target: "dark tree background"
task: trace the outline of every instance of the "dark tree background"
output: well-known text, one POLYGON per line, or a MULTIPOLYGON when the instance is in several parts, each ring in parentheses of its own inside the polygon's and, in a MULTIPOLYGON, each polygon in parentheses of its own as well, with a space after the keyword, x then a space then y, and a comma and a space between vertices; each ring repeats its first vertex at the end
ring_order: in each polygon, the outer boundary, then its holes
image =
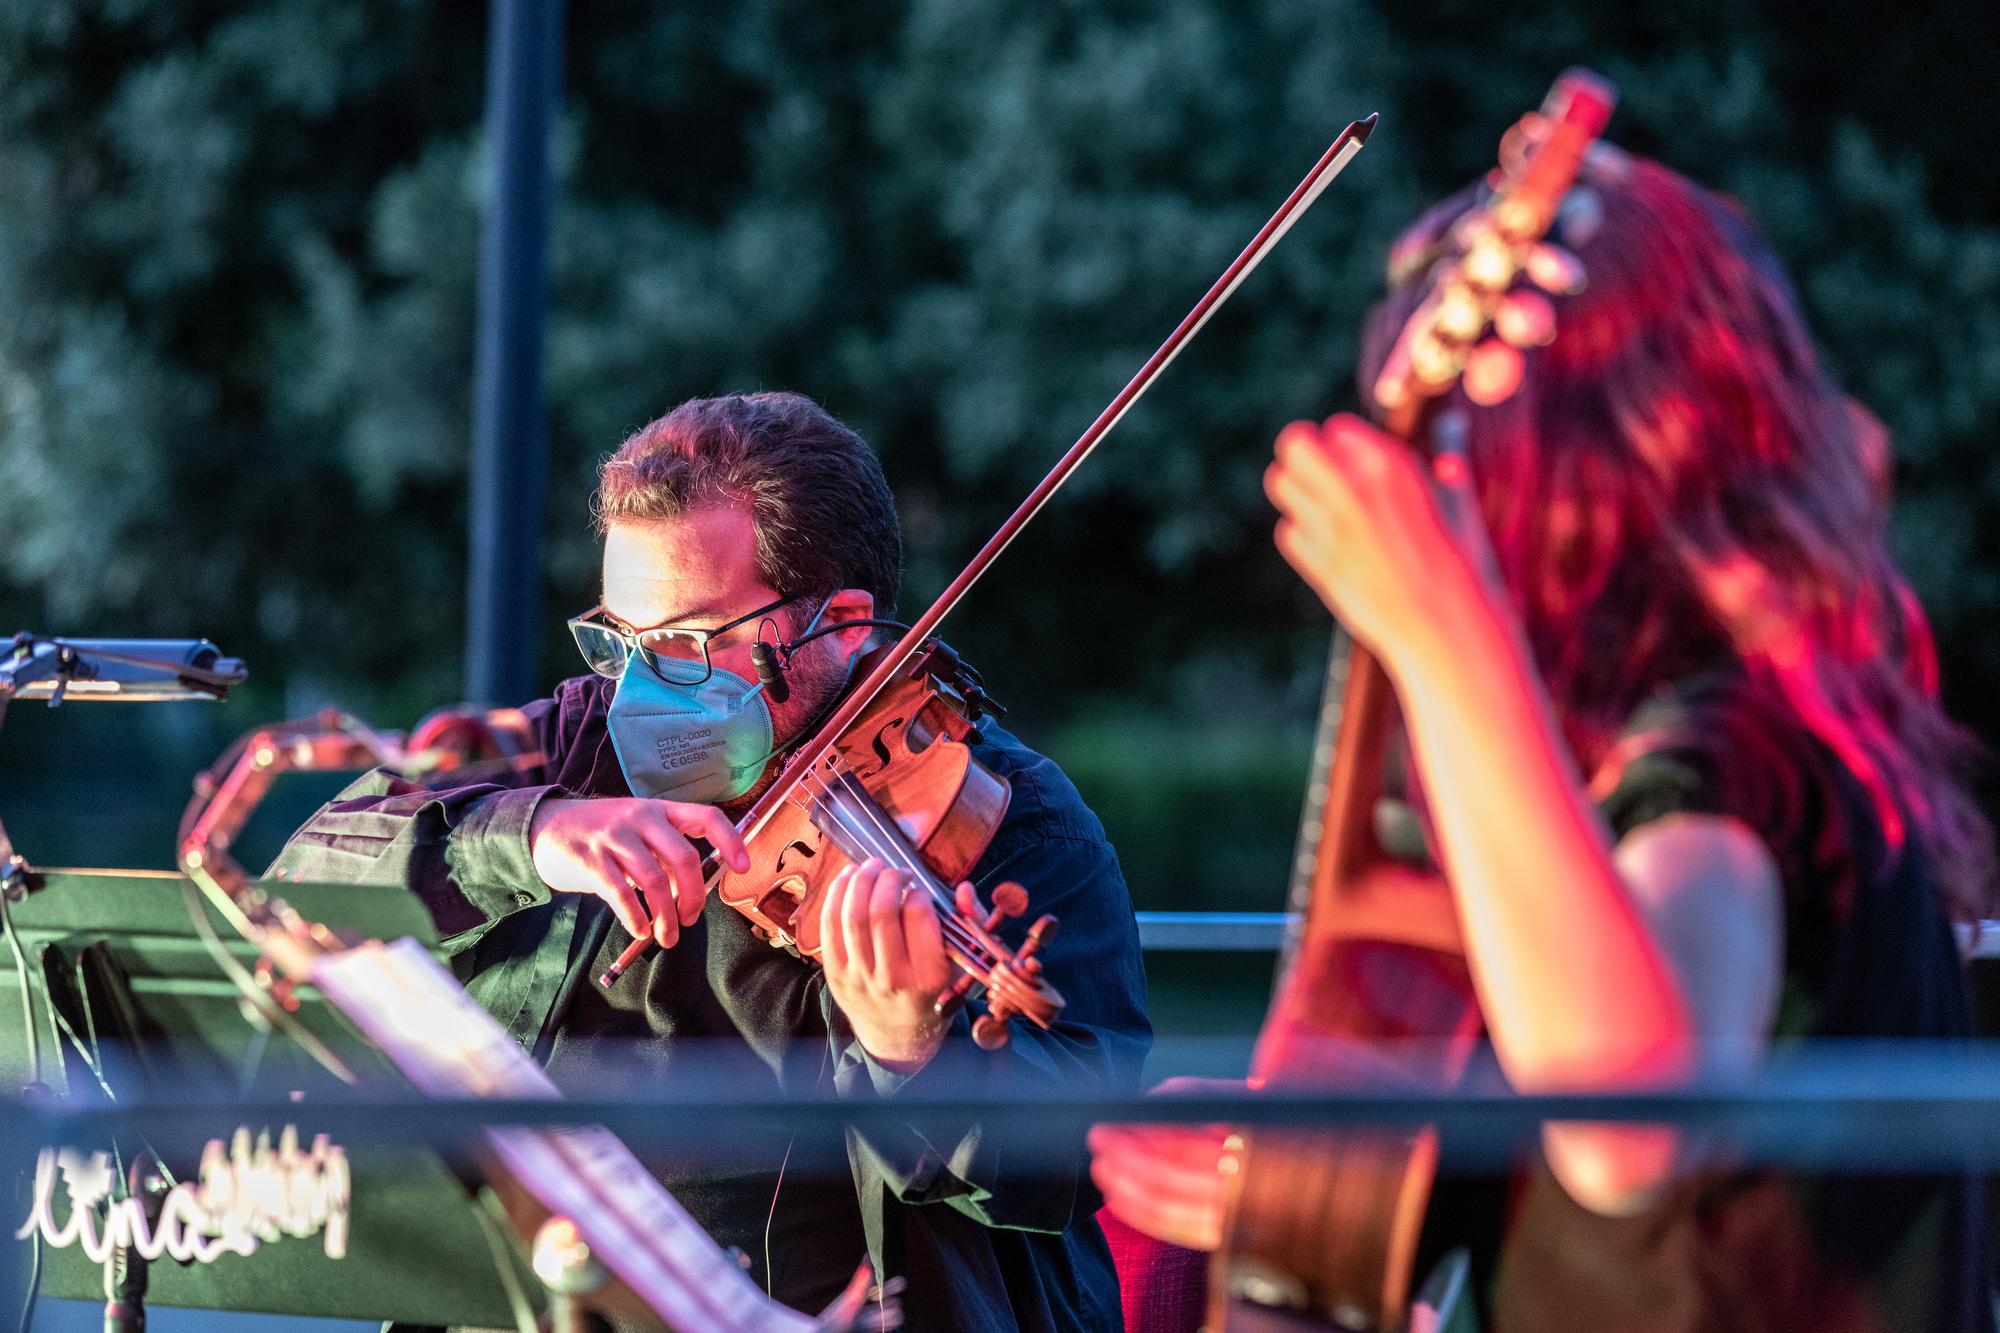
MULTIPOLYGON (((1984 6, 1957 0, 1894 23, 1863 2, 1415 5, 1359 0, 992 5, 965 0, 681 6, 578 0, 569 9, 548 363, 552 445, 545 606, 588 606, 597 558, 584 513, 593 467, 629 431, 689 395, 771 386, 813 394, 881 449, 911 538, 905 608, 921 606, 1117 389, 1350 117, 1383 113, 1373 144, 968 603, 948 632, 1106 814, 1145 905, 1275 903, 1325 639, 1324 617, 1274 555, 1257 476, 1278 425, 1348 404, 1355 331, 1395 227, 1489 165, 1499 135, 1569 62, 1589 63, 1623 86, 1613 137, 1743 199, 1791 266, 1840 378, 1894 428, 1901 455, 1901 554, 1941 628, 1950 699, 1987 737, 2000 737, 2000 637, 1986 631, 2000 597, 2000 471, 1987 450, 2000 416, 2000 168, 1975 126, 2000 49, 1984 6)), ((211 636, 253 663, 257 687, 223 710, 15 710, 0 745, 0 811, 32 855, 162 864, 187 775, 235 731, 337 699, 395 726, 455 697, 460 670, 477 226, 483 166, 484 7, 394 0, 9 0, 0 19, 0 630, 211 636)), ((541 660, 551 682, 573 657, 553 613, 541 660)))

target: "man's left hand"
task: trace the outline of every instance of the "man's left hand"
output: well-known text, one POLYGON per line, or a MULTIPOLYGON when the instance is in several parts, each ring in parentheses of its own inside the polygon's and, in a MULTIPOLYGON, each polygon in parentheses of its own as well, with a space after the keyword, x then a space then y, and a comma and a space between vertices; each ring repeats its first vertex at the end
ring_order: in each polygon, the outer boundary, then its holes
MULTIPOLYGON (((952 969, 944 949, 938 909, 909 873, 872 858, 837 872, 827 891, 820 915, 822 959, 831 993, 869 1055, 886 1068, 909 1074, 929 1062, 942 1044, 946 1023, 933 1009, 937 997, 950 984, 952 969)), ((969 884, 957 890, 961 912, 972 895, 969 884)))

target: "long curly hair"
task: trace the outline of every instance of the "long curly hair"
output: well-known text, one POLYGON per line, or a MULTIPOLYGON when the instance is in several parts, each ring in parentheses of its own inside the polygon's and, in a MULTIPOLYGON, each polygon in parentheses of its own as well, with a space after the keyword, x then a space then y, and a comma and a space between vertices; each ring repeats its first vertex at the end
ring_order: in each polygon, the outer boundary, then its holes
MULTIPOLYGON (((1578 179, 1589 207, 1566 212, 1551 238, 1581 260, 1587 285, 1555 300, 1556 339, 1528 352, 1521 387, 1499 406, 1474 407, 1455 391, 1448 405, 1463 410, 1466 454, 1503 573, 1583 771, 1596 771, 1640 703, 1672 681, 1734 661, 1759 694, 1792 714, 1866 789, 1893 855, 1915 834, 1933 860, 1954 916, 1976 921, 1992 902, 1992 833, 1965 786, 1976 746, 1940 709, 1934 639, 1918 602, 1888 553, 1889 444, 1881 425, 1831 381, 1807 330, 1789 281, 1741 209, 1657 163, 1601 149, 1578 179)), ((1372 311, 1360 370, 1368 386, 1432 278, 1418 273, 1372 311)), ((1398 242, 1398 256, 1437 247, 1482 194, 1478 186, 1430 210, 1398 242)))

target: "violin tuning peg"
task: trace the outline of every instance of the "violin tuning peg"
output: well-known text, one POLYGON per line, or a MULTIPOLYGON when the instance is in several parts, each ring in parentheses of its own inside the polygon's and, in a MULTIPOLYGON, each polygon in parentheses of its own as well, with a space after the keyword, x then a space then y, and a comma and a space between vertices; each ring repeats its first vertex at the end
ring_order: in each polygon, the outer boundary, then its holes
POLYGON ((1394 411, 1402 407, 1411 396, 1407 384, 1411 371, 1411 362, 1407 334, 1392 349, 1373 388, 1373 394, 1378 404, 1387 411, 1394 411))
POLYGON ((1616 145, 1598 139, 1590 145, 1585 154, 1585 166, 1602 178, 1621 184, 1629 178, 1632 168, 1632 158, 1616 145))
POLYGON ((1484 321, 1480 300, 1469 286, 1461 282, 1451 284, 1439 294, 1435 318, 1437 329, 1450 338, 1461 341, 1469 341, 1479 334, 1484 321))
POLYGON ((1460 271, 1468 282, 1477 287, 1492 291, 1503 290, 1512 282, 1518 270, 1514 251, 1502 238, 1495 234, 1478 239, 1464 256, 1460 271))
POLYGON ((1462 344, 1448 341, 1433 332, 1426 332, 1413 343, 1410 352, 1410 364, 1413 377, 1419 384, 1432 387, 1447 386, 1458 376, 1464 366, 1465 354, 1462 344))
POLYGON ((940 992, 933 1003, 933 1013, 940 1018, 949 1018, 964 1001, 976 980, 969 974, 961 974, 953 985, 940 992))
POLYGON ((998 919, 1013 919, 1025 914, 1029 901, 1027 893, 1021 885, 1010 881, 1001 884, 992 891, 992 911, 998 919))
POLYGON ((1548 293, 1556 295, 1573 295, 1583 290, 1586 280, 1583 265, 1575 255, 1561 247, 1545 242, 1534 246, 1528 253, 1524 267, 1530 281, 1548 293))
POLYGON ((1037 920, 1029 932, 1016 956, 1018 960, 1027 960, 1043 945, 1055 937, 1059 924, 1056 917, 1046 913, 1037 920))
POLYGON ((996 1051, 1009 1045, 1010 1035, 1005 1019, 990 1012, 977 1018, 972 1025, 972 1033, 975 1043, 983 1050, 996 1051))
POLYGON ((1576 185, 1566 193, 1558 206, 1557 217, 1563 239, 1571 249, 1588 243, 1601 229, 1604 211, 1601 197, 1596 190, 1586 185, 1576 185))

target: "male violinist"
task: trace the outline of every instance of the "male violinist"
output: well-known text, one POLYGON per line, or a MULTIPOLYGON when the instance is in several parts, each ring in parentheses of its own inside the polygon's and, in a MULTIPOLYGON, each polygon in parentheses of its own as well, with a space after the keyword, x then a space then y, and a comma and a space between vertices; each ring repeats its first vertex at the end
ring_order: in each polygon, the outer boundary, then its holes
MULTIPOLYGON (((965 1014, 941 1021, 932 1002, 951 980, 936 909, 903 872, 870 860, 835 880, 821 916, 825 968, 817 970, 756 937, 745 917, 705 894, 697 841, 739 871, 749 863, 734 823, 859 675, 854 666, 895 606, 902 540, 890 491, 870 447, 818 406, 798 394, 764 393, 689 401, 632 436, 604 466, 594 508, 603 539, 602 604, 570 623, 589 668, 526 709, 543 756, 521 785, 426 789, 372 773, 320 811, 286 845, 278 865, 301 879, 403 883, 424 899, 472 992, 564 1084, 607 1096, 720 1075, 748 1095, 827 1093, 891 1101, 908 1089, 1121 1089, 1136 1081, 1150 1038, 1135 922, 1117 861, 1100 824, 1059 769, 986 720, 972 753, 1011 784, 1008 813, 971 880, 980 891, 1013 880, 1062 928, 1038 956, 1067 1006, 1048 1032, 1016 1022, 1009 1046, 991 1053, 973 1048, 965 1014), (792 654, 779 691, 760 678, 752 649, 824 629, 792 654), (634 938, 659 945, 608 987, 599 978, 634 938)), ((840 1177, 801 1173, 805 1144, 783 1127, 736 1127, 728 1149, 697 1142, 647 1163, 717 1241, 741 1249, 756 1279, 786 1304, 811 1312, 830 1301, 866 1253, 882 1274, 904 1278, 908 1328, 1058 1330, 1119 1328, 1118 1290, 1078 1144, 1054 1143, 1033 1161, 1004 1160, 974 1125, 954 1138, 909 1130, 848 1135, 840 1177)))

